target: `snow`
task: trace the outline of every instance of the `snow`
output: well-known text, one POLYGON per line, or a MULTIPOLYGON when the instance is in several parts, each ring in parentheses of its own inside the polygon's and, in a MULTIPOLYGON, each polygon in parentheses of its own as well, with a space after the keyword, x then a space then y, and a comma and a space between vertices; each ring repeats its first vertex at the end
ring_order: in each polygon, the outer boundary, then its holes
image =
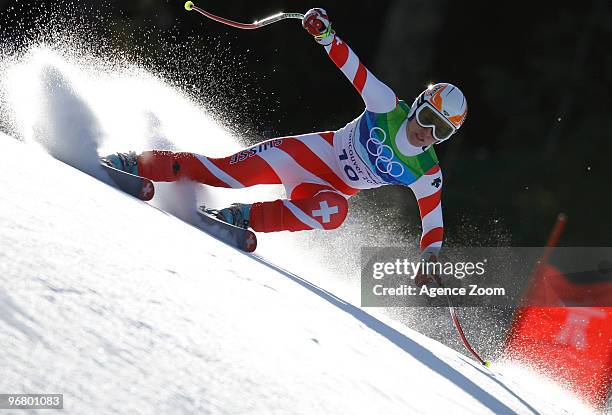
MULTIPOLYGON (((12 110, 13 131, 23 142, 6 135, 0 137, 0 252, 0 391, 14 393, 64 393, 64 414, 130 413, 217 414, 255 413, 278 414, 422 414, 593 413, 590 409, 550 381, 518 367, 496 362, 490 371, 469 358, 390 319, 378 316, 355 305, 344 294, 351 283, 338 283, 324 265, 303 254, 304 249, 320 250, 326 247, 302 248, 283 242, 289 235, 263 236, 258 256, 245 255, 224 245, 173 215, 192 222, 195 201, 226 201, 228 196, 191 183, 164 184, 151 205, 138 201, 103 183, 108 180, 95 162, 98 153, 125 149, 151 146, 151 137, 175 148, 201 146, 195 136, 221 134, 215 153, 239 145, 198 107, 159 80, 142 73, 123 72, 93 73, 92 66, 76 63, 45 50, 37 50, 16 63, 4 64, 4 95, 12 110), (295 258, 291 272, 273 264, 295 258), (195 121, 187 128, 175 119, 181 114, 195 121), (121 137, 120 125, 129 125, 131 137, 121 137), (125 102, 113 99, 121 90, 129 92, 125 102)), ((267 194, 256 187, 243 197, 267 194)))
POLYGON ((388 413, 565 413, 589 412, 587 408, 557 393, 544 395, 481 367, 469 359, 413 331, 376 318, 320 287, 309 283, 306 275, 298 276, 231 249, 190 226, 52 158, 36 147, 2 136, 0 143, 2 154, 11 154, 0 167, 0 248, 0 334, 2 341, 0 391, 64 393, 66 413, 388 413))

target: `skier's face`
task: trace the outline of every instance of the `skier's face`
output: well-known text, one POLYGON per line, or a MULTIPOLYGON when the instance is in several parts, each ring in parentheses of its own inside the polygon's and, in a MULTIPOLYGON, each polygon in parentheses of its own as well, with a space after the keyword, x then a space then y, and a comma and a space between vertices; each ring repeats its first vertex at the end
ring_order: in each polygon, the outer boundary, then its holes
POLYGON ((420 126, 416 120, 415 116, 407 125, 407 132, 408 140, 411 145, 418 147, 428 146, 433 144, 436 142, 432 134, 433 127, 424 127, 420 126))

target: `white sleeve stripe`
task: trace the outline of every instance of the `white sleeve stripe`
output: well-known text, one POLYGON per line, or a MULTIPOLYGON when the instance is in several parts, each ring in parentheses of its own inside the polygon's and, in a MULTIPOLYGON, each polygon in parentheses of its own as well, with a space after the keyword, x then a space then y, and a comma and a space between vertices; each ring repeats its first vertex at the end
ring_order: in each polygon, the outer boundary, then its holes
POLYGON ((284 206, 288 208, 294 215, 297 219, 306 225, 313 229, 323 229, 322 225, 317 221, 308 215, 294 204, 290 201, 284 199, 283 201, 284 206))
POLYGON ((442 227, 443 220, 442 219, 442 210, 441 203, 438 203, 435 209, 430 212, 424 217, 422 219, 422 231, 423 235, 427 233, 431 230, 438 227, 442 227))
POLYGON ((443 185, 443 181, 441 171, 433 175, 424 175, 416 181, 409 186, 413 191, 415 195, 418 200, 429 196, 436 193, 441 189, 443 185), (431 184, 437 179, 441 179, 438 187, 431 184))
POLYGON ((437 255, 439 251, 440 251, 442 246, 442 242, 440 241, 435 241, 437 242, 433 242, 426 247, 423 248, 422 252, 428 251, 437 255))
POLYGON ((204 156, 196 155, 198 159, 215 177, 225 183, 229 186, 233 188, 244 188, 245 186, 237 180, 219 168, 204 156))
POLYGON ((341 69, 347 78, 352 82, 353 82, 357 73, 359 66, 360 61, 354 52, 349 49, 349 55, 347 61, 341 69))
POLYGON ((368 110, 380 113, 385 113, 393 110, 396 106, 396 95, 390 88, 374 76, 367 69, 367 76, 365 85, 362 94, 368 110))
POLYGON ((435 241, 433 242, 423 249, 424 250, 431 247, 441 247, 442 245, 442 241, 435 241))

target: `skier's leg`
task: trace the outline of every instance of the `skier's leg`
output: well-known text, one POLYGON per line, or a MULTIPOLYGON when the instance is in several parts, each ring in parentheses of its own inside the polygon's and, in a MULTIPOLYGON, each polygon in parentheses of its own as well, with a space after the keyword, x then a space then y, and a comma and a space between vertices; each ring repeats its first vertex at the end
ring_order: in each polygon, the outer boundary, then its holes
MULTIPOLYGON (((138 157, 138 170, 140 175, 156 181, 170 182, 185 178, 218 187, 233 188, 239 188, 251 186, 257 184, 281 184, 280 180, 272 168, 259 157, 252 157, 242 163, 236 163, 241 152, 225 158, 213 158, 200 155, 194 153, 153 150, 144 152, 138 157)), ((259 145, 266 145, 265 141, 259 145)))
POLYGON ((281 153, 277 154, 271 153, 265 155, 273 165, 274 157, 286 157, 290 159, 294 169, 278 172, 287 190, 288 199, 255 203, 250 208, 249 219, 250 225, 254 230, 260 232, 293 231, 320 229, 329 230, 337 228, 343 223, 348 213, 348 197, 357 193, 358 189, 353 188, 342 180, 342 175, 337 172, 338 165, 333 145, 334 132, 310 134, 287 138, 278 149, 281 153), (299 172, 300 176, 294 176, 299 172))
POLYGON ((248 223, 254 230, 262 232, 289 231, 316 229, 334 229, 342 224, 348 212, 347 198, 359 191, 342 180, 342 175, 337 172, 338 165, 333 145, 333 132, 279 138, 266 141, 225 158, 212 158, 190 153, 174 153, 166 151, 152 151, 143 153, 139 158, 139 172, 143 176, 156 181, 173 181, 184 177, 214 186, 238 188, 261 184, 284 184, 290 199, 257 203, 250 205, 237 204, 217 212, 220 218, 235 225, 244 226, 248 223))
POLYGON ((344 196, 328 187, 305 183, 294 188, 292 196, 297 197, 287 200, 282 200, 254 203, 250 209, 250 226, 257 232, 296 231, 318 229, 329 230, 338 228, 344 221, 348 212, 348 201, 344 196))
POLYGON ((142 153, 138 158, 138 170, 140 175, 155 181, 174 181, 184 177, 214 186, 238 188, 262 184, 283 184, 290 188, 299 184, 308 182, 328 186, 345 195, 350 196, 358 191, 342 180, 342 175, 337 172, 338 165, 333 147, 333 132, 323 132, 268 140, 224 158, 212 158, 190 153, 175 153, 168 151, 150 151, 142 153))

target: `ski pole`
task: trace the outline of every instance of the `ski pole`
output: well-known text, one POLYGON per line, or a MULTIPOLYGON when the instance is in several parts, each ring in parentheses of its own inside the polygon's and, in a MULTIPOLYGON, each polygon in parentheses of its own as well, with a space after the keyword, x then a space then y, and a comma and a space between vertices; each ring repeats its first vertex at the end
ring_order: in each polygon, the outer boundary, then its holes
POLYGON ((478 362, 487 367, 490 367, 490 361, 483 360, 480 356, 471 345, 466 336, 464 332, 461 324, 456 310, 449 295, 446 296, 448 303, 448 307, 451 317, 456 328, 466 349, 471 353, 478 362))
MULTIPOLYGON (((449 295, 445 294, 448 304, 448 308, 454 325, 463 343, 466 348, 479 363, 487 367, 490 367, 490 361, 483 360, 480 356, 472 346, 466 336, 463 329, 457 312, 449 295)), ((439 278, 435 276, 434 281, 438 287, 443 288, 444 286, 439 278)))
POLYGON ((242 23, 230 20, 213 14, 195 5, 193 1, 187 1, 184 8, 188 11, 195 11, 213 20, 226 25, 241 29, 257 29, 285 19, 296 19, 303 20, 304 15, 300 13, 284 13, 282 12, 251 23, 242 23))

